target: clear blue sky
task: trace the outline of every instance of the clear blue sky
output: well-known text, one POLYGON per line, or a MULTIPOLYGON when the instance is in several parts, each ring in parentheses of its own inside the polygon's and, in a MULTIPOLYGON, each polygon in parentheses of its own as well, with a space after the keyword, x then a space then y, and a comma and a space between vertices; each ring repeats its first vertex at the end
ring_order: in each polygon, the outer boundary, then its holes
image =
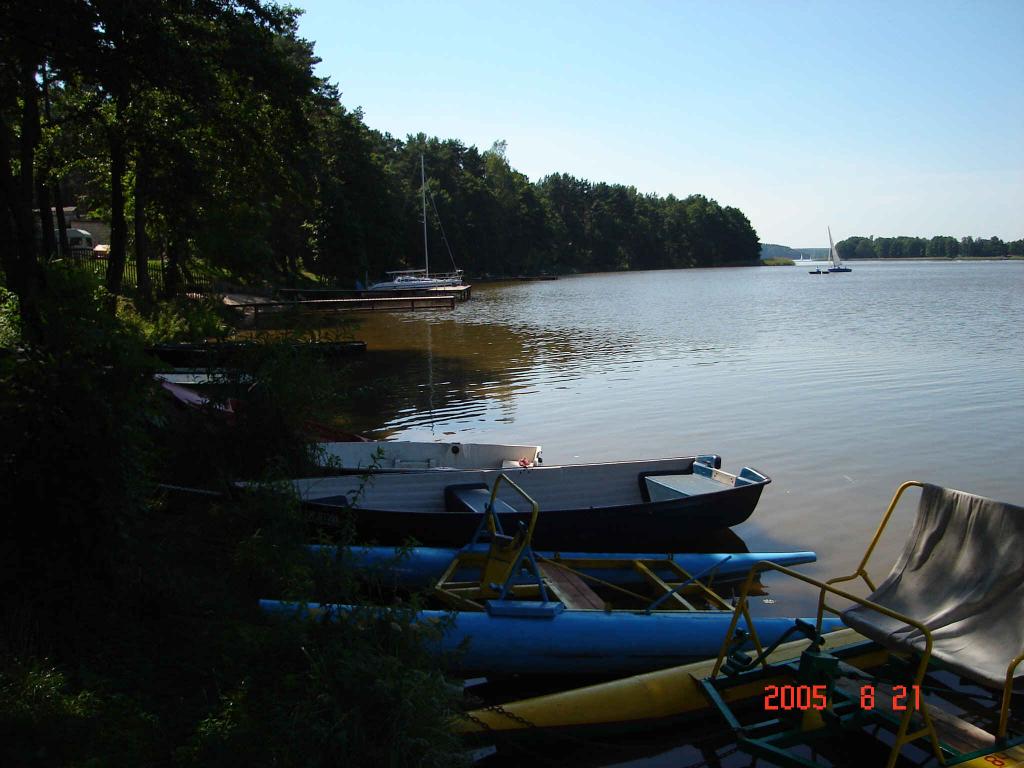
POLYGON ((346 107, 362 107, 367 125, 401 138, 419 131, 486 149, 496 140, 507 140, 510 164, 534 180, 553 172, 636 187, 639 191, 684 196, 699 192, 745 212, 763 241, 806 247, 827 244, 826 224, 838 240, 851 235, 967 235, 1016 239, 1024 236, 1024 0, 845 2, 702 0, 547 2, 340 2, 292 0, 305 10, 299 34, 316 43, 320 73, 339 85, 346 107))

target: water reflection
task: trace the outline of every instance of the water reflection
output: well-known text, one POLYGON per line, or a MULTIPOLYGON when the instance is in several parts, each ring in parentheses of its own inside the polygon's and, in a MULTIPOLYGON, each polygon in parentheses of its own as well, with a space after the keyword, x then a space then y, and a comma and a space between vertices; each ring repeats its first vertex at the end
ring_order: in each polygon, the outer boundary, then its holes
MULTIPOLYGON (((722 455, 725 470, 751 465, 773 477, 753 517, 737 530, 753 550, 812 549, 819 553, 818 576, 851 572, 894 489, 905 479, 921 479, 1016 503, 1024 503, 1024 407, 1024 262, 859 264, 852 274, 815 281, 796 268, 697 270, 583 276, 548 282, 477 286, 473 299, 452 311, 370 316, 355 334, 368 342, 368 352, 345 375, 352 392, 352 426, 378 436, 543 444, 547 462, 612 460, 715 452, 722 455)), ((875 554, 882 575, 899 549, 913 513, 912 501, 875 554)), ((791 614, 814 603, 771 583, 778 604, 763 610, 791 614)))

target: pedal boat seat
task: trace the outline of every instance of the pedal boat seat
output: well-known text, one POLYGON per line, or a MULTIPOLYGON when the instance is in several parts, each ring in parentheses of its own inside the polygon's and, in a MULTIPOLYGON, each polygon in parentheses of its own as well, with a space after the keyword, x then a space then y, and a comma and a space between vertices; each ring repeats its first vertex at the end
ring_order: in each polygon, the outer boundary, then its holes
MULTIPOLYGON (((932 635, 932 658, 963 677, 1000 690, 1007 683, 1010 665, 1024 652, 1024 508, 925 483, 914 524, 904 548, 887 577, 867 599, 923 624, 932 635)), ((861 605, 843 612, 843 623, 891 650, 922 653, 927 649, 923 632, 861 605)), ((1017 684, 1024 673, 1024 663, 1013 673, 1017 684)))

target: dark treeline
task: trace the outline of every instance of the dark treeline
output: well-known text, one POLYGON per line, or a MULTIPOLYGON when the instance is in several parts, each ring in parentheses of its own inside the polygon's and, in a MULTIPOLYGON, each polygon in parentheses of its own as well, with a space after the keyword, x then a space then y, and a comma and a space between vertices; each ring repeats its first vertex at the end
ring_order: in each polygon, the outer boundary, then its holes
MULTIPOLYGON (((111 223, 108 290, 121 293, 126 259, 136 261, 140 296, 148 297, 150 261, 161 256, 169 265, 169 291, 183 262, 195 258, 241 277, 281 280, 304 270, 346 283, 392 268, 421 265, 418 157, 425 155, 429 187, 459 266, 472 275, 697 266, 756 261, 757 236, 742 212, 697 195, 682 199, 641 194, 633 187, 590 182, 555 173, 535 184, 509 166, 502 141, 484 152, 455 140, 412 136, 403 141, 368 128, 360 112, 345 108, 338 87, 314 75, 314 44, 297 37, 297 10, 265 2, 224 0, 185 4, 156 0, 148 3, 66 0, 43 4, 4 4, 0 52, 0 192, 5 225, 0 257, 8 286, 21 296, 23 310, 30 318, 43 278, 39 265, 60 252, 61 206, 76 203, 111 223)), ((435 264, 449 265, 431 213, 435 264)))
POLYGON ((453 266, 441 237, 442 228, 456 266, 475 276, 708 266, 755 262, 759 246, 756 234, 742 212, 696 194, 683 199, 639 193, 633 186, 594 183, 564 174, 551 174, 535 184, 508 164, 503 141, 482 152, 457 140, 430 138, 422 134, 400 141, 367 128, 357 112, 346 116, 361 139, 357 150, 331 160, 353 165, 332 181, 341 197, 309 209, 317 222, 302 261, 315 273, 346 283, 398 267, 421 267, 423 263, 419 192, 419 157, 424 156, 428 176, 431 264, 434 269, 447 270, 453 266))
POLYGON ((999 258, 1016 255, 1024 255, 1024 239, 1006 242, 997 237, 985 238, 964 237, 959 239, 949 236, 937 236, 929 238, 901 236, 897 237, 866 237, 854 236, 839 242, 836 246, 842 259, 907 258, 999 258))

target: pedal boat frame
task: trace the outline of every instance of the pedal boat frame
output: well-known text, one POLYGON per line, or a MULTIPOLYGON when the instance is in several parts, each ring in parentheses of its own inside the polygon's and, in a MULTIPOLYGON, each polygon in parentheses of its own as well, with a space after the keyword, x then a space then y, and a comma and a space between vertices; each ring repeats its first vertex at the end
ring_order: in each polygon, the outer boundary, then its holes
MULTIPOLYGON (((918 481, 908 481, 898 487, 854 573, 823 582, 788 568, 766 561, 754 565, 745 581, 734 611, 733 617, 711 675, 702 682, 705 693, 736 733, 741 743, 753 753, 787 766, 817 766, 781 747, 810 743, 814 734, 829 725, 863 727, 864 722, 894 719, 877 712, 849 711, 852 707, 832 685, 843 659, 852 650, 863 652, 867 645, 881 647, 875 643, 862 643, 824 653, 816 649, 805 651, 799 661, 772 666, 767 659, 749 611, 749 595, 760 573, 775 571, 819 589, 815 636, 821 637, 822 621, 825 611, 839 615, 841 610, 828 604, 826 596, 833 596, 870 609, 908 625, 919 631, 924 639, 924 650, 921 654, 889 651, 890 658, 901 659, 914 670, 912 686, 921 692, 926 674, 942 667, 937 659, 932 659, 933 639, 931 632, 922 622, 835 586, 861 579, 874 594, 876 586, 867 571, 867 565, 901 498, 908 489, 925 485, 918 481), (797 683, 824 683, 828 691, 826 708, 822 711, 810 709, 801 712, 792 729, 779 731, 787 725, 783 719, 773 719, 745 726, 731 710, 722 692, 757 678, 787 672, 797 683), (731 645, 740 618, 745 619, 757 655, 735 664, 731 645), (756 735, 768 731, 775 731, 767 736, 756 735)), ((1008 663, 1001 699, 997 729, 992 746, 964 753, 941 741, 926 696, 920 696, 920 708, 911 696, 899 720, 886 768, 894 768, 904 746, 927 737, 933 754, 941 764, 1024 766, 1024 733, 1010 737, 1008 730, 1015 671, 1024 659, 1023 651, 1008 663), (914 715, 919 712, 924 726, 911 732, 914 715), (998 764, 983 759, 998 754, 998 764)), ((870 676, 858 670, 860 680, 871 680, 870 676)))

